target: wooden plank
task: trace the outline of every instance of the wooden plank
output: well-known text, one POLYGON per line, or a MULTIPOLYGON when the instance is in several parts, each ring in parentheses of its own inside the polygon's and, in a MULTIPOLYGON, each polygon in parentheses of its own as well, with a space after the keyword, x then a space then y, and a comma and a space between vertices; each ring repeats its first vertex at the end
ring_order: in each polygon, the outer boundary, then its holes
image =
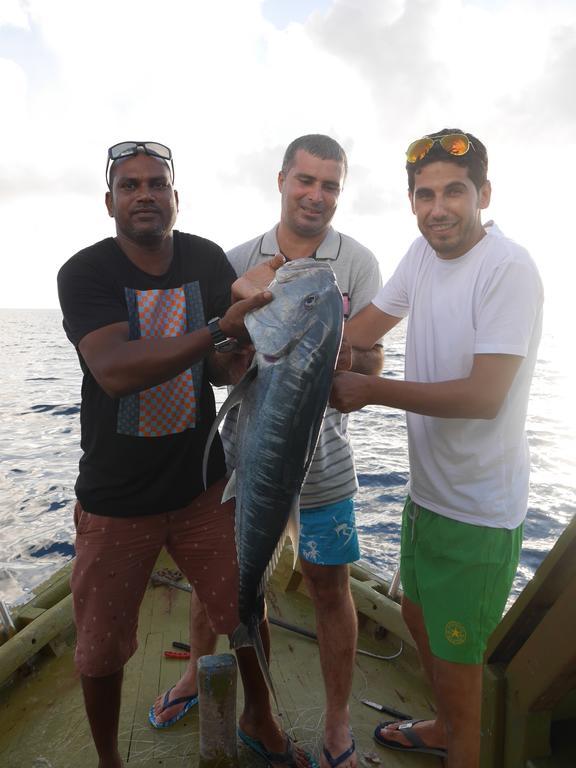
POLYGON ((0 648, 0 683, 5 681, 20 667, 35 654, 73 624, 72 609, 72 596, 68 595, 58 603, 45 611, 34 621, 29 624, 3 644, 0 648))
POLYGON ((505 715, 506 731, 502 764, 504 768, 517 768, 526 764, 528 758, 542 758, 550 755, 550 713, 527 713, 517 708, 514 701, 508 696, 505 715))
POLYGON ((530 759, 527 763, 527 768, 574 768, 576 765, 576 741, 574 738, 574 729, 576 725, 576 721, 573 719, 570 720, 553 722, 552 731, 552 744, 553 754, 545 757, 530 759))
POLYGON ((505 719, 506 683, 503 665, 484 666, 483 676, 480 767, 485 768, 503 768, 503 754, 505 735, 505 719))
POLYGON ((80 765, 90 768, 98 764, 84 711, 81 689, 73 665, 72 647, 67 654, 38 661, 36 669, 18 683, 2 691, 0 698, 0 720, 2 724, 0 735, 0 765, 4 768, 22 768, 35 765, 36 761, 48 761, 38 765, 51 765, 60 768, 76 768, 80 765))
MULTIPOLYGON (((190 765, 197 748, 197 715, 193 712, 177 724, 167 729, 155 729, 148 723, 148 712, 156 698, 176 682, 183 668, 182 664, 171 662, 164 658, 163 651, 171 649, 173 640, 188 641, 189 607, 189 595, 169 587, 148 587, 141 611, 139 623, 139 649, 126 670, 132 674, 128 682, 130 690, 125 687, 125 698, 130 701, 131 711, 126 713, 126 726, 130 728, 130 741, 126 756, 127 765, 160 765, 190 765)), ((157 564, 157 568, 174 566, 164 552, 157 564)))
POLYGON ((491 636, 486 657, 489 663, 505 663, 511 660, 527 639, 564 589, 567 584, 576 581, 576 518, 574 518, 561 535, 552 549, 491 636))
POLYGON ((20 629, 27 625, 31 622, 36 619, 44 613, 46 609, 37 607, 33 605, 27 605, 22 608, 18 614, 18 628, 20 629))
POLYGON ((38 607, 49 608, 71 593, 70 580, 74 559, 72 559, 49 579, 45 582, 37 587, 33 591, 34 597, 30 602, 38 607))
POLYGON ((358 611, 365 614, 369 618, 381 625, 405 642, 415 647, 415 642, 401 615, 401 608, 397 603, 373 589, 372 582, 362 582, 350 577, 350 583, 351 591, 358 611))
POLYGON ((566 585, 563 592, 509 664, 506 673, 510 697, 514 699, 515 705, 519 710, 536 711, 551 710, 561 698, 576 686, 576 648, 573 635, 565 629, 576 626, 576 580, 566 585))

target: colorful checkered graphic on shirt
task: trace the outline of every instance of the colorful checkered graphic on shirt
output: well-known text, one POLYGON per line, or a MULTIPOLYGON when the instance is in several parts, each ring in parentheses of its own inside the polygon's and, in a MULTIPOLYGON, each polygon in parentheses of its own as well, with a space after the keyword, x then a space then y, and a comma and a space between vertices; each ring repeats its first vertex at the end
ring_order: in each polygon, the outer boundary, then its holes
POLYGON ((135 291, 137 303, 141 337, 173 337, 184 334, 186 330, 186 303, 184 291, 180 288, 162 290, 135 291))
MULTIPOLYGON (((195 426, 196 418, 196 399, 191 372, 187 370, 169 381, 141 392, 139 396, 139 416, 138 435, 144 437, 156 437, 178 433, 195 426)), ((183 288, 165 290, 135 291, 141 338, 176 337, 187 332, 186 301, 183 288)))

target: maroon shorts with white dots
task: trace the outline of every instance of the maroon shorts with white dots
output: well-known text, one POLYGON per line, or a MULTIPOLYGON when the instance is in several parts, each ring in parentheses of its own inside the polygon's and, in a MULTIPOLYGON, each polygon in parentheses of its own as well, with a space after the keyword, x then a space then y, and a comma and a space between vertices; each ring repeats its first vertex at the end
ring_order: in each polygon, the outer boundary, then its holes
POLYGON ((133 517, 109 517, 87 513, 77 502, 75 513, 76 537, 76 557, 71 580, 77 636, 75 661, 80 673, 89 677, 99 677, 112 674, 120 670, 136 650, 139 609, 155 563, 161 550, 164 546, 195 589, 199 598, 205 604, 216 633, 230 634, 239 623, 237 606, 238 574, 234 533, 234 505, 232 501, 221 504, 224 480, 216 483, 183 509, 157 515, 133 517))

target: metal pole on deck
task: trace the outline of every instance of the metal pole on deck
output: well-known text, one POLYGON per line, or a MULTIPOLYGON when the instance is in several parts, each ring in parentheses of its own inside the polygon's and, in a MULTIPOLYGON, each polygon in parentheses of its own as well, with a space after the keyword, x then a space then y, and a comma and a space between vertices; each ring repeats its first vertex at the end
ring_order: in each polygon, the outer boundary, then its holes
POLYGON ((12 637, 16 632, 15 626, 8 608, 2 600, 0 600, 0 644, 4 643, 12 637))
POLYGON ((239 768, 237 749, 236 712, 237 666, 235 657, 231 654, 201 656, 198 661, 199 721, 199 768, 239 768))

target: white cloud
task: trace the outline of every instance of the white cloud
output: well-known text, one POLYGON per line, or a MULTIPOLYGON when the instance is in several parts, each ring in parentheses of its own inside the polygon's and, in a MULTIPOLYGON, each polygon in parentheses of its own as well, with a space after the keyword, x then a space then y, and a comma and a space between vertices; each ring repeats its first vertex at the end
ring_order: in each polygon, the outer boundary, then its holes
POLYGON ((562 243, 571 236, 568 185, 575 166, 573 155, 561 147, 575 135, 576 103, 572 79, 576 64, 576 9, 572 2, 424 0, 321 0, 305 23, 273 26, 260 0, 168 1, 104 0, 90 6, 73 0, 28 0, 26 5, 5 0, 0 13, 0 41, 17 25, 22 36, 29 29, 29 52, 0 60, 0 86, 8 119, 0 124, 3 145, 11 148, 0 157, 0 218, 11 223, 5 238, 13 278, 0 286, 0 306, 56 306, 54 279, 58 267, 72 252, 113 232, 103 204, 106 147, 125 138, 164 140, 174 151, 181 210, 178 227, 211 237, 227 248, 270 227, 279 213, 276 175, 286 143, 305 132, 326 132, 340 140, 349 152, 350 172, 335 224, 377 251, 388 273, 416 233, 406 200, 403 151, 411 139, 448 124, 479 134, 489 148, 494 185, 493 212, 503 229, 510 229, 541 259, 543 270, 553 273, 562 243), (32 71, 45 61, 45 78, 32 82, 32 71), (553 255, 545 246, 554 241, 553 255))
POLYGON ((4 103, 10 108, 3 112, 3 117, 0 124, 4 146, 11 146, 25 125, 27 104, 27 81, 23 69, 14 61, 4 58, 0 58, 0 91, 4 103))
POLYGON ((28 17, 21 0, 2 0, 2 4, 0 4, 0 27, 5 26, 11 26, 24 28, 28 26, 28 17))

